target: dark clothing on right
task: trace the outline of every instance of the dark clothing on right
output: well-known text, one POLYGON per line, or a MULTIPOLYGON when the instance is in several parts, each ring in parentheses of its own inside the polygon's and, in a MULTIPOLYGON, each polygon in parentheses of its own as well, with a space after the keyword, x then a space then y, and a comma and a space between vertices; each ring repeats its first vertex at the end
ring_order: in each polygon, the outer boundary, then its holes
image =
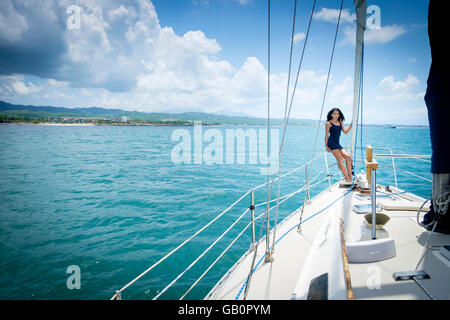
POLYGON ((449 140, 450 104, 450 57, 447 45, 447 38, 443 36, 443 32, 447 32, 448 28, 446 4, 446 1, 436 1, 430 0, 428 15, 428 30, 432 60, 427 83, 427 89, 425 97, 428 114, 432 152, 432 157, 431 172, 436 174, 441 173, 450 173, 450 144, 449 140))
MULTIPOLYGON (((431 171, 433 174, 433 194, 435 189, 440 190, 442 181, 438 178, 444 177, 450 173, 450 150, 449 135, 448 131, 450 119, 450 64, 447 43, 447 35, 443 36, 448 30, 447 23, 447 1, 442 1, 430 0, 428 11, 428 32, 430 44, 432 61, 427 82, 427 88, 425 100, 428 111, 428 115, 432 153, 431 171)), ((436 212, 432 200, 430 210, 424 217, 423 223, 428 224, 435 220, 438 220, 435 231, 443 233, 450 233, 450 210, 440 214, 436 212)), ((432 195, 442 202, 441 196, 442 190, 438 195, 432 195)), ((432 225, 428 229, 432 229, 432 225)))

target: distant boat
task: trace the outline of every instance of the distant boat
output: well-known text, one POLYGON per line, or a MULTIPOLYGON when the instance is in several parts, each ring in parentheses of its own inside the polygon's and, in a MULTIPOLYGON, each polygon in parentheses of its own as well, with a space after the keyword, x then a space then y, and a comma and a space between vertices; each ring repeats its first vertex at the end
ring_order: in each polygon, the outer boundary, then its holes
POLYGON ((396 128, 397 126, 393 124, 392 123, 391 128, 396 128))

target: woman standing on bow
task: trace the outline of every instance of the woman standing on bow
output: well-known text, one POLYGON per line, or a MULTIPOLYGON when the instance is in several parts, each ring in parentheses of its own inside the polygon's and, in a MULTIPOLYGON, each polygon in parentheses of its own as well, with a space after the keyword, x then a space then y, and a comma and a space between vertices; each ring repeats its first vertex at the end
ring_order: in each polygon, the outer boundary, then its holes
POLYGON ((352 163, 350 155, 343 149, 339 142, 340 135, 342 130, 346 134, 351 130, 352 122, 347 129, 344 127, 343 122, 345 118, 339 108, 334 108, 329 111, 327 116, 327 120, 325 130, 325 146, 327 151, 332 153, 335 157, 337 161, 338 165, 340 169, 344 175, 346 182, 352 182, 353 177, 352 174, 352 163), (345 158, 345 164, 343 163, 345 158))

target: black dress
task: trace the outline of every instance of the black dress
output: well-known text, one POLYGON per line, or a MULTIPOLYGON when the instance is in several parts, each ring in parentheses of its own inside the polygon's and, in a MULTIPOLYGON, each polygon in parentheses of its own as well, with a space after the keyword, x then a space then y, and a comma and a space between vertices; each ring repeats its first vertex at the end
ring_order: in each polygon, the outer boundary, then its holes
POLYGON ((327 145, 331 150, 339 149, 343 149, 339 142, 340 137, 342 128, 341 129, 341 125, 337 126, 338 125, 335 125, 330 121, 331 126, 329 130, 330 134, 328 138, 327 145))

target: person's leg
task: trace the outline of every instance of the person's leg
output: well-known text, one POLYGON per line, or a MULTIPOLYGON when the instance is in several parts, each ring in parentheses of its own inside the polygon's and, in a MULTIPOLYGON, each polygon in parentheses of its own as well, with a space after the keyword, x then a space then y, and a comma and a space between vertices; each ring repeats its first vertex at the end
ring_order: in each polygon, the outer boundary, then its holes
POLYGON ((342 156, 345 160, 347 169, 347 177, 348 177, 347 181, 350 182, 351 182, 353 178, 352 173, 352 163, 350 155, 343 149, 339 149, 340 152, 342 156))
POLYGON ((339 150, 340 149, 334 149, 336 150, 331 150, 331 152, 335 157, 337 161, 338 165, 338 166, 344 175, 345 179, 347 180, 348 178, 347 171, 344 164, 344 160, 339 150))

